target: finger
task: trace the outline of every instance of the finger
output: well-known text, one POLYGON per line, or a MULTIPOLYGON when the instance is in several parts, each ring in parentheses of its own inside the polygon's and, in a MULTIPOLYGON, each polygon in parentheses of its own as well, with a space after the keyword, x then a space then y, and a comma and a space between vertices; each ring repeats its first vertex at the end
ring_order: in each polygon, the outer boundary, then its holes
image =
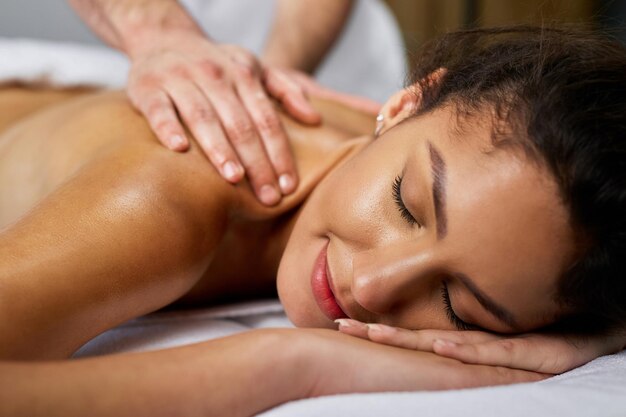
POLYGON ((531 341, 524 338, 508 338, 473 344, 457 343, 453 341, 439 339, 433 342, 433 351, 439 355, 459 360, 465 363, 489 365, 547 373, 560 373, 568 369, 561 355, 556 354, 550 349, 535 349, 531 341))
POLYGON ((274 107, 271 103, 257 77, 251 75, 245 68, 238 65, 237 92, 249 113, 262 139, 266 151, 278 179, 279 186, 283 194, 289 194, 295 190, 298 180, 293 160, 293 155, 287 137, 274 107))
POLYGON ((321 115, 313 108, 308 99, 303 88, 289 76, 280 70, 274 68, 266 70, 264 78, 265 86, 270 95, 280 101, 284 108, 291 116, 304 123, 313 125, 321 123, 321 115))
POLYGON ((212 86, 208 83, 202 83, 201 87, 203 92, 212 103, 218 114, 229 141, 235 149, 242 163, 252 187, 259 200, 266 205, 273 205, 278 203, 282 197, 276 182, 276 176, 259 135, 247 112, 242 110, 241 102, 233 90, 221 84, 212 86))
POLYGON ((495 339, 500 337, 489 333, 479 331, 433 330, 429 329, 425 330, 411 330, 374 323, 365 324, 354 320, 349 320, 341 319, 339 330, 345 333, 351 334, 355 331, 352 327, 360 326, 358 331, 370 340, 379 343, 409 349, 425 351, 433 351, 432 346, 434 341, 438 339, 443 339, 453 341, 457 343, 473 343, 482 342, 495 339), (350 322, 345 328, 341 325, 344 321, 350 322))
POLYGON ((132 103, 144 116, 158 139, 163 145, 172 150, 181 151, 186 151, 189 147, 189 142, 169 97, 164 91, 158 89, 148 90, 139 90, 133 89, 129 91, 129 97, 132 103))
POLYGON ((298 72, 294 72, 292 75, 293 79, 297 81, 304 90, 308 96, 313 97, 313 96, 338 102, 348 106, 356 110, 374 115, 378 114, 380 112, 382 105, 375 101, 368 98, 340 92, 323 86, 308 76, 298 72))
POLYGON ((460 331, 432 330, 420 330, 416 331, 399 328, 378 324, 368 324, 368 338, 373 341, 384 344, 410 349, 425 351, 433 351, 432 345, 435 340, 443 338, 460 343, 466 343, 474 341, 491 339, 494 336, 484 332, 460 331))
POLYGON ((176 104, 183 119, 188 127, 211 162, 226 180, 235 183, 242 179, 244 175, 244 170, 236 153, 229 143, 222 128, 214 109, 193 83, 171 82, 169 86, 169 93, 176 104))
POLYGON ((366 324, 356 320, 350 319, 338 319, 334 322, 338 324, 338 330, 342 333, 361 338, 368 339, 368 328, 366 324))

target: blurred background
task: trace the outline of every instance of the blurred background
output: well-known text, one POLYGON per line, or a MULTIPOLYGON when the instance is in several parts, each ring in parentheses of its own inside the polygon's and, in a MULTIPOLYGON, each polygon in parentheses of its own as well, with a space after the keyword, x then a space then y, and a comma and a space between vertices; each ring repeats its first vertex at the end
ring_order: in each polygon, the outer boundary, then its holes
POLYGON ((392 10, 400 26, 408 51, 413 50, 425 41, 441 33, 462 28, 528 23, 537 24, 557 22, 582 23, 609 30, 626 43, 626 0, 384 0, 392 10))
MULTIPOLYGON (((580 23, 610 31, 626 44, 626 0, 357 0, 355 10, 342 39, 322 67, 315 74, 323 84, 342 91, 365 95, 380 101, 402 86, 400 81, 384 86, 384 81, 398 79, 406 69, 405 52, 415 51, 421 44, 442 33, 463 28, 529 23, 542 25, 557 22, 580 23), (358 61, 366 49, 371 56, 367 62, 358 61), (352 81, 360 84, 376 91, 351 86, 352 81), (377 79, 367 78, 368 74, 377 75, 377 79), (340 72, 352 71, 343 78, 340 72), (394 16, 400 31, 393 22, 394 16)), ((0 0, 0 38, 31 38, 96 45, 103 45, 74 13, 65 0, 0 0)), ((269 29, 272 18, 272 5, 274 0, 178 0, 188 8, 210 35, 220 42, 236 43, 258 53, 262 50, 264 35, 269 29)), ((8 64, 9 58, 0 56, 8 64)))
MULTIPOLYGON (((499 25, 516 23, 581 22, 612 30, 626 43, 626 0, 381 0, 388 5, 399 23, 404 39, 409 50, 440 33, 461 28, 499 25)), ((0 0, 0 36, 11 36, 42 37, 53 40, 78 40, 82 42, 98 43, 97 39, 76 18, 64 0, 0 0)), ((236 2, 241 0, 230 0, 236 2)))

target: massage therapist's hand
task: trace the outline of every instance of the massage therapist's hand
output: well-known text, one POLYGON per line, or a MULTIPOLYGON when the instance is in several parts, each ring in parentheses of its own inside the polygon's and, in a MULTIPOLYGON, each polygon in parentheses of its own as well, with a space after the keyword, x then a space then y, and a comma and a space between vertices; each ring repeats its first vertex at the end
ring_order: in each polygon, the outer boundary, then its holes
POLYGON ((545 374, 499 367, 464 364, 456 360, 442 357, 429 352, 417 352, 376 343, 353 337, 329 329, 297 329, 290 347, 299 351, 308 383, 306 388, 307 396, 311 397, 352 392, 408 391, 421 390, 440 390, 536 381, 546 378, 545 374))
POLYGON ((533 333, 510 336, 499 335, 480 331, 410 330, 377 324, 366 324, 353 320, 341 320, 345 323, 338 326, 341 332, 387 345, 426 352, 433 352, 443 357, 456 359, 465 363, 498 366, 550 374, 559 374, 580 366, 600 356, 617 352, 626 347, 626 335, 622 334, 586 336, 533 333))
POLYGON ((303 91, 309 97, 314 97, 333 101, 344 105, 352 109, 363 113, 370 114, 374 117, 381 111, 381 104, 368 98, 338 91, 324 86, 320 84, 308 74, 292 68, 281 67, 277 66, 266 66, 265 73, 266 86, 271 95, 276 97, 280 97, 281 91, 285 89, 284 85, 287 84, 291 86, 290 90, 297 89, 303 91))
MULTIPOLYGON (((200 32, 185 30, 164 32, 135 43, 128 53, 131 63, 127 93, 132 103, 147 119, 159 140, 170 149, 184 151, 190 145, 181 120, 191 132, 209 159, 226 180, 235 183, 247 175, 253 189, 261 202, 268 205, 276 204, 284 194, 290 194, 296 187, 299 180, 288 141, 264 84, 265 71, 253 55, 243 48, 214 44, 200 32)), ((275 76, 270 95, 280 101, 287 112, 300 121, 312 124, 320 122, 320 116, 309 104, 301 87, 288 76, 283 76, 278 83, 275 76)))

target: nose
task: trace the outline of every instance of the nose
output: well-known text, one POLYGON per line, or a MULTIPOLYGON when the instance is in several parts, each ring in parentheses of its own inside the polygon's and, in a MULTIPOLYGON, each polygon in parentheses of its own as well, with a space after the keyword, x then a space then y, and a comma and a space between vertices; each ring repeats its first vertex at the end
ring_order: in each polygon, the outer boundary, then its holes
POLYGON ((434 279, 440 271, 439 267, 432 248, 421 247, 414 241, 399 242, 368 250, 355 253, 352 260, 353 271, 352 292, 356 302, 369 311, 378 314, 384 314, 398 308, 403 304, 419 302, 420 295, 430 294, 429 290, 433 288, 434 279))

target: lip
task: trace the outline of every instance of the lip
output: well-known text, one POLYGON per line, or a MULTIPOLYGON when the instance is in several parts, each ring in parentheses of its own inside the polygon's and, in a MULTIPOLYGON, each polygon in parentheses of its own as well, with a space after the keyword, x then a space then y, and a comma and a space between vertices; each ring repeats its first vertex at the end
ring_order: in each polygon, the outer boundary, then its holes
POLYGON ((334 320, 348 317, 339 305, 332 290, 332 277, 328 268, 327 255, 327 251, 328 243, 326 243, 320 252, 315 262, 311 278, 311 282, 312 292, 316 302, 321 310, 329 319, 334 320))

